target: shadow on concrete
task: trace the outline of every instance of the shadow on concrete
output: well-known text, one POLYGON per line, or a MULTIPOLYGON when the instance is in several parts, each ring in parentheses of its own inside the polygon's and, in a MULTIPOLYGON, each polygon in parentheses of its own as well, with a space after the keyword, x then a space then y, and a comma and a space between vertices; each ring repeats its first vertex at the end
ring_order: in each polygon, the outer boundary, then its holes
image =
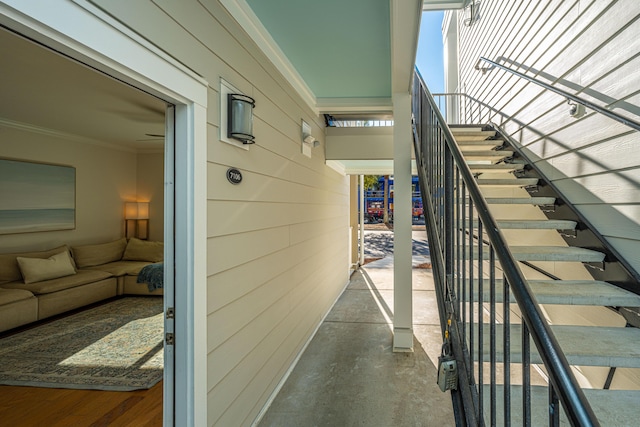
MULTIPOLYGON (((450 394, 441 392, 436 384, 437 370, 425 347, 425 341, 414 334, 414 353, 394 353, 392 349, 393 289, 386 280, 394 275, 392 268, 385 271, 378 269, 370 275, 364 268, 355 272, 349 285, 325 319, 261 421, 259 426, 402 426, 454 426, 450 394)), ((425 338, 424 328, 428 328, 430 336, 437 336, 439 325, 420 325, 422 329, 418 334, 425 338)), ((439 351, 440 341, 435 339, 433 344, 439 351)))

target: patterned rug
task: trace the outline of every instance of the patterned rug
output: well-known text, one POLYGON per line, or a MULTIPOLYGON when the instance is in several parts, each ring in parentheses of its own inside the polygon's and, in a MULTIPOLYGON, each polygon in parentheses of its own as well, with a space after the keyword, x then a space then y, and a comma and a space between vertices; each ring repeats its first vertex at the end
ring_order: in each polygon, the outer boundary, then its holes
POLYGON ((159 297, 127 297, 36 327, 0 340, 0 384, 43 387, 126 391, 150 388, 163 378, 163 337, 164 333, 163 310, 163 299, 159 297))

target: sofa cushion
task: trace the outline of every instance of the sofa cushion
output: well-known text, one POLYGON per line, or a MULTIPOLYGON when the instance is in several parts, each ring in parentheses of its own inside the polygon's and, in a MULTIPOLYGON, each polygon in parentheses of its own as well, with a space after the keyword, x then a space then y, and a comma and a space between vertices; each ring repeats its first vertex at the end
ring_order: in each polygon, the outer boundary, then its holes
POLYGON ((108 272, 115 276, 133 275, 137 275, 144 266, 149 265, 149 262, 131 261, 118 261, 114 262, 97 266, 88 267, 88 269, 94 270, 98 270, 108 272))
POLYGON ((22 277, 16 257, 30 258, 36 258, 45 259, 50 257, 63 251, 70 251, 66 244, 58 247, 44 251, 0 254, 0 284, 18 281, 22 281, 22 277))
POLYGON ((0 305, 9 304, 17 301, 24 300, 31 298, 34 296, 31 292, 23 289, 8 289, 0 288, 0 305))
POLYGON ((25 283, 28 284, 47 280, 54 279, 76 274, 76 270, 71 263, 71 259, 67 250, 61 252, 45 259, 22 257, 16 258, 25 283))
POLYGON ((164 246, 163 242, 151 241, 145 241, 135 238, 131 238, 127 244, 122 260, 157 262, 163 261, 164 253, 164 246))
POLYGON ((2 285, 2 289, 20 289, 29 291, 36 295, 51 293, 66 289, 80 286, 99 281, 113 276, 111 274, 104 271, 84 270, 78 270, 76 274, 60 278, 33 283, 27 284, 20 282, 13 282, 2 285))
POLYGON ((124 237, 120 239, 108 243, 92 245, 74 246, 72 248, 73 257, 79 269, 108 263, 120 260, 122 257, 128 241, 124 237))

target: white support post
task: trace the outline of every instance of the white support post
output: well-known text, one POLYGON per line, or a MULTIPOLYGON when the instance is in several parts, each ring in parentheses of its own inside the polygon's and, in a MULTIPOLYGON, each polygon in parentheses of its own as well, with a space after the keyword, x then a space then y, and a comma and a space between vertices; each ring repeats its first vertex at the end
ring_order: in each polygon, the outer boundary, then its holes
POLYGON ((411 128, 411 98, 409 93, 395 93, 393 97, 394 117, 394 193, 393 197, 394 243, 394 329, 393 352, 413 352, 412 305, 412 241, 411 166, 412 133, 411 128))
POLYGON ((359 227, 360 231, 359 244, 359 264, 361 267, 364 263, 364 212, 366 208, 364 204, 364 175, 360 175, 359 178, 360 183, 359 188, 359 194, 360 200, 359 207, 360 205, 359 220, 359 227))

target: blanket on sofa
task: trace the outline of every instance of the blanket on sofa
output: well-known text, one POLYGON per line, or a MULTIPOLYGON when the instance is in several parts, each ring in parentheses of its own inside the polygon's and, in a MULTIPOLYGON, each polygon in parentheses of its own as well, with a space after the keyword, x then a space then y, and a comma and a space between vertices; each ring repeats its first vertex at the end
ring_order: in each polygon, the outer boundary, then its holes
POLYGON ((137 283, 147 283, 149 291, 150 293, 156 289, 162 289, 164 281, 164 266, 162 262, 148 265, 142 268, 138 275, 137 279, 137 283))

